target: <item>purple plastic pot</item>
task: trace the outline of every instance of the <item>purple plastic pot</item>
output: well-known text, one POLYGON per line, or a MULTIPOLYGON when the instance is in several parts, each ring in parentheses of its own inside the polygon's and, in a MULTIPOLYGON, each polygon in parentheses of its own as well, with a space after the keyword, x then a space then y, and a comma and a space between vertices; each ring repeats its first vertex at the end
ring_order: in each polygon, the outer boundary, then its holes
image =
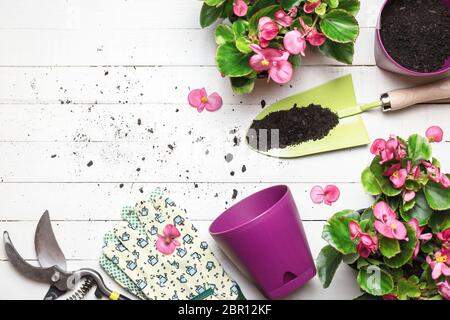
MULTIPOLYGON (((450 71, 450 55, 448 58, 440 69, 434 72, 426 73, 417 72, 406 68, 401 65, 392 58, 387 51, 384 46, 382 41, 380 29, 381 27, 381 20, 382 14, 384 9, 388 3, 396 0, 386 0, 383 5, 381 9, 379 14, 378 19, 375 37, 375 56, 376 64, 381 68, 393 72, 406 75, 415 76, 434 76, 442 74, 450 71)), ((450 9, 450 0, 442 0, 445 5, 450 9)))
POLYGON ((257 284, 267 298, 276 299, 287 295, 304 284, 316 275, 316 270, 297 208, 289 188, 283 185, 279 185, 262 190, 241 201, 221 214, 211 225, 209 229, 211 235, 217 242, 221 248, 240 270, 257 284))

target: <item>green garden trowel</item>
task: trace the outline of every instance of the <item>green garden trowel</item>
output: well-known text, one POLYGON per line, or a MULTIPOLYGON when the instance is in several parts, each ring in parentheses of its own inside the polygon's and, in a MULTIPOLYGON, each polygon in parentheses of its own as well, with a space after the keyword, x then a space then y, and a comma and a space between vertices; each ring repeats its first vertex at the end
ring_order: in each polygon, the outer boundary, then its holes
MULTIPOLYGON (((266 155, 281 158, 292 158, 369 144, 371 141, 362 118, 359 114, 374 108, 381 107, 383 112, 398 110, 420 103, 442 100, 450 98, 450 76, 433 83, 413 88, 396 90, 381 95, 380 100, 367 104, 358 106, 351 75, 346 75, 304 92, 281 100, 264 109, 254 120, 260 120, 264 118, 270 113, 290 109, 295 105, 300 106, 307 106, 312 103, 328 108, 339 116, 339 124, 322 139, 314 141, 309 141, 283 148, 268 149, 260 144, 270 138, 271 134, 266 132, 267 138, 258 140, 260 145, 256 142, 246 140, 250 147, 256 151, 266 155)), ((247 133, 247 137, 253 136, 247 133)))

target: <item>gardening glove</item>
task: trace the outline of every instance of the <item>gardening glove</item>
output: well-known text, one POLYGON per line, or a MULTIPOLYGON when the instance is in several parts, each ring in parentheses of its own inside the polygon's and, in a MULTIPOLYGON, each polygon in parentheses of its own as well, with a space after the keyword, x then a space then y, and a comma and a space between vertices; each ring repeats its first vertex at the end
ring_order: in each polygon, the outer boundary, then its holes
POLYGON ((123 210, 122 216, 127 222, 119 224, 105 239, 104 255, 100 261, 103 268, 121 285, 140 298, 159 299, 242 299, 243 297, 237 285, 225 272, 208 248, 208 244, 198 237, 197 230, 186 218, 186 212, 180 209, 157 189, 150 197, 151 201, 138 203, 135 210, 127 209, 123 210))

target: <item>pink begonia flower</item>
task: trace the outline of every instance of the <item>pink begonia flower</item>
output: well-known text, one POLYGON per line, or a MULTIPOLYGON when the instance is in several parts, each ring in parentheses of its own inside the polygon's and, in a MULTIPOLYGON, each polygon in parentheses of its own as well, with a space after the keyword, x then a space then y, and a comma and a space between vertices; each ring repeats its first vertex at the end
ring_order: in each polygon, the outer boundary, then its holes
POLYGON ((399 300, 397 296, 394 294, 385 294, 387 295, 383 295, 383 300, 399 300))
POLYGON ((156 243, 156 246, 157 250, 166 255, 168 255, 172 254, 175 250, 177 246, 180 246, 180 243, 176 238, 180 237, 181 234, 175 226, 171 224, 169 224, 164 227, 163 231, 163 235, 158 235, 158 239, 156 243))
POLYGON ((261 17, 258 24, 259 34, 259 39, 261 40, 269 41, 273 39, 278 35, 279 29, 278 25, 272 21, 272 19, 268 17, 261 17))
POLYGON ((349 221, 350 238, 352 241, 359 238, 359 241, 357 247, 357 251, 359 255, 365 259, 369 257, 371 253, 375 253, 378 248, 378 239, 375 237, 371 237, 368 233, 363 233, 359 225, 356 221, 349 221))
POLYGON ((285 35, 284 40, 283 39, 285 49, 291 54, 296 55, 301 54, 299 55, 305 56, 305 52, 307 44, 304 36, 301 32, 296 29, 289 32, 285 35))
POLYGON ((304 36, 305 34, 306 39, 311 45, 316 46, 321 46, 326 40, 326 38, 324 34, 317 31, 316 27, 311 27, 306 24, 302 18, 299 18, 300 23, 304 31, 304 36))
POLYGON ((314 28, 313 28, 310 33, 307 34, 306 38, 309 43, 313 46, 317 46, 315 47, 321 46, 324 44, 327 38, 326 37, 323 33, 319 32, 314 28))
POLYGON ((406 190, 402 193, 403 200, 406 202, 409 202, 413 200, 415 198, 416 194, 414 191, 410 191, 406 190))
POLYGON ((414 166, 412 169, 412 174, 413 178, 417 180, 418 179, 420 178, 421 174, 420 167, 418 166, 414 166))
POLYGON ((291 8, 291 10, 290 8, 288 12, 289 16, 291 16, 293 18, 297 16, 298 12, 298 7, 295 6, 291 8))
POLYGON ((376 139, 373 143, 370 150, 372 154, 379 156, 381 159, 380 164, 383 164, 391 160, 401 160, 406 157, 406 148, 398 139, 395 135, 391 135, 389 139, 386 141, 382 139, 376 139))
POLYGON ((221 96, 216 92, 215 92, 208 96, 206 91, 203 87, 202 89, 195 89, 190 92, 188 96, 188 102, 192 107, 197 108, 198 112, 202 112, 205 109, 212 112, 216 111, 222 107, 223 103, 221 96))
POLYGON ((448 175, 442 174, 441 175, 440 180, 440 184, 445 188, 446 188, 450 187, 450 179, 446 176, 448 175))
POLYGON ((433 233, 426 233, 422 234, 424 227, 420 227, 418 220, 415 217, 408 222, 409 225, 413 227, 416 232, 417 241, 413 256, 414 260, 417 256, 419 252, 420 248, 420 240, 427 241, 431 240, 433 235, 431 234, 433 233))
POLYGON ((447 175, 442 173, 440 168, 427 161, 421 161, 421 162, 424 166, 426 169, 429 178, 433 181, 437 183, 440 183, 444 188, 448 188, 450 185, 450 180, 447 176, 447 175))
POLYGON ((245 1, 243 0, 234 0, 233 5, 233 12, 236 16, 241 17, 245 16, 247 14, 248 8, 248 7, 245 1))
POLYGON ((446 281, 440 282, 436 284, 442 297, 446 300, 450 300, 450 285, 448 282, 448 280, 444 280, 446 281))
POLYGON ((340 196, 340 192, 337 186, 333 185, 327 185, 324 189, 320 186, 315 186, 311 189, 310 194, 311 199, 314 203, 319 204, 323 202, 327 205, 330 205, 338 200, 340 196))
POLYGON ((438 126, 432 126, 426 130, 426 136, 430 142, 441 142, 443 139, 443 130, 438 126))
POLYGON ((395 213, 389 206, 386 202, 383 201, 376 204, 373 209, 373 213, 377 220, 374 222, 374 226, 377 231, 384 236, 388 238, 400 240, 406 240, 407 235, 407 231, 405 226, 397 218, 395 213))
POLYGON ((429 264, 432 270, 432 277, 434 280, 438 279, 441 275, 448 276, 450 276, 450 268, 448 264, 450 263, 450 249, 446 248, 444 248, 439 251, 437 251, 434 255, 434 260, 431 259, 430 256, 427 256, 426 260, 428 264, 429 264))
POLYGON ((321 0, 317 0, 316 2, 308 2, 310 1, 305 2, 304 7, 303 5, 303 10, 307 13, 313 13, 317 7, 321 4, 321 0))
POLYGON ((386 145, 386 141, 383 139, 379 138, 379 139, 374 140, 370 148, 370 152, 374 155, 378 155, 385 149, 386 145))
POLYGON ((271 48, 266 48, 264 49, 257 45, 251 43, 250 48, 256 53, 250 59, 249 63, 252 68, 257 72, 268 71, 269 75, 269 79, 273 79, 277 83, 284 84, 290 81, 292 77, 293 69, 291 63, 288 61, 289 53, 285 51, 271 48))
POLYGON ((293 21, 292 17, 286 13, 285 12, 284 10, 279 10, 274 14, 274 18, 277 23, 284 27, 289 27, 292 25, 293 21))
POLYGON ((383 174, 383 176, 388 176, 394 187, 394 188, 398 189, 403 187, 406 181, 407 175, 408 175, 408 171, 406 169, 402 168, 400 164, 394 164, 386 170, 383 174))
POLYGON ((437 238, 442 241, 445 242, 450 242, 450 228, 445 229, 444 231, 437 233, 437 238))

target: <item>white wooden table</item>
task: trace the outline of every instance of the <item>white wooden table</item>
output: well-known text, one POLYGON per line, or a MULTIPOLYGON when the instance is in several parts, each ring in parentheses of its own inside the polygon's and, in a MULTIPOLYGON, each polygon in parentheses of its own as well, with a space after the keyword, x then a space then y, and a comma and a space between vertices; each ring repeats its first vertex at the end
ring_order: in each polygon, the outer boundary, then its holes
MULTIPOLYGON (((382 71, 375 66, 373 54, 374 27, 381 0, 364 0, 358 19, 362 27, 353 66, 345 66, 310 51, 289 86, 259 83, 254 93, 243 97, 233 95, 227 79, 222 78, 214 66, 215 45, 212 28, 200 30, 198 20, 201 1, 190 0, 0 0, 0 229, 9 231, 17 247, 26 259, 36 262, 33 241, 35 224, 45 209, 50 211, 56 235, 68 260, 69 269, 85 266, 97 268, 103 234, 119 220, 122 206, 144 198, 155 187, 167 188, 174 199, 188 210, 190 217, 209 241, 225 268, 237 279, 248 298, 263 298, 259 291, 235 269, 209 238, 207 229, 211 221, 227 207, 255 191, 272 184, 285 183, 291 187, 301 213, 314 257, 324 244, 320 234, 325 220, 336 211, 347 208, 359 209, 371 204, 371 198, 365 194, 359 182, 360 173, 371 158, 367 146, 293 160, 278 160, 253 153, 242 143, 235 145, 234 137, 242 138, 245 129, 261 108, 261 99, 269 103, 348 73, 353 74, 358 102, 373 101, 386 90, 422 83, 429 80, 407 78, 382 71), (219 112, 199 114, 185 103, 189 89, 202 87, 222 93, 225 105, 219 112), (308 195, 312 185, 334 183, 341 188, 341 199, 332 207, 312 204, 308 195), (230 152, 234 159, 228 163, 223 157, 230 152)), ((385 115, 375 110, 364 115, 371 138, 385 137, 392 133, 407 135, 414 132, 423 133, 429 125, 440 125, 447 132, 447 141, 434 147, 437 156, 448 166, 450 157, 450 109, 443 105, 423 105, 400 113, 385 115)), ((323 290, 317 278, 289 297, 293 299, 349 299, 358 295, 354 272, 347 267, 341 267, 329 289, 323 290)), ((46 291, 46 286, 26 280, 12 269, 0 245, 0 299, 41 299, 46 291)), ((112 288, 117 286, 106 277, 112 288)))

